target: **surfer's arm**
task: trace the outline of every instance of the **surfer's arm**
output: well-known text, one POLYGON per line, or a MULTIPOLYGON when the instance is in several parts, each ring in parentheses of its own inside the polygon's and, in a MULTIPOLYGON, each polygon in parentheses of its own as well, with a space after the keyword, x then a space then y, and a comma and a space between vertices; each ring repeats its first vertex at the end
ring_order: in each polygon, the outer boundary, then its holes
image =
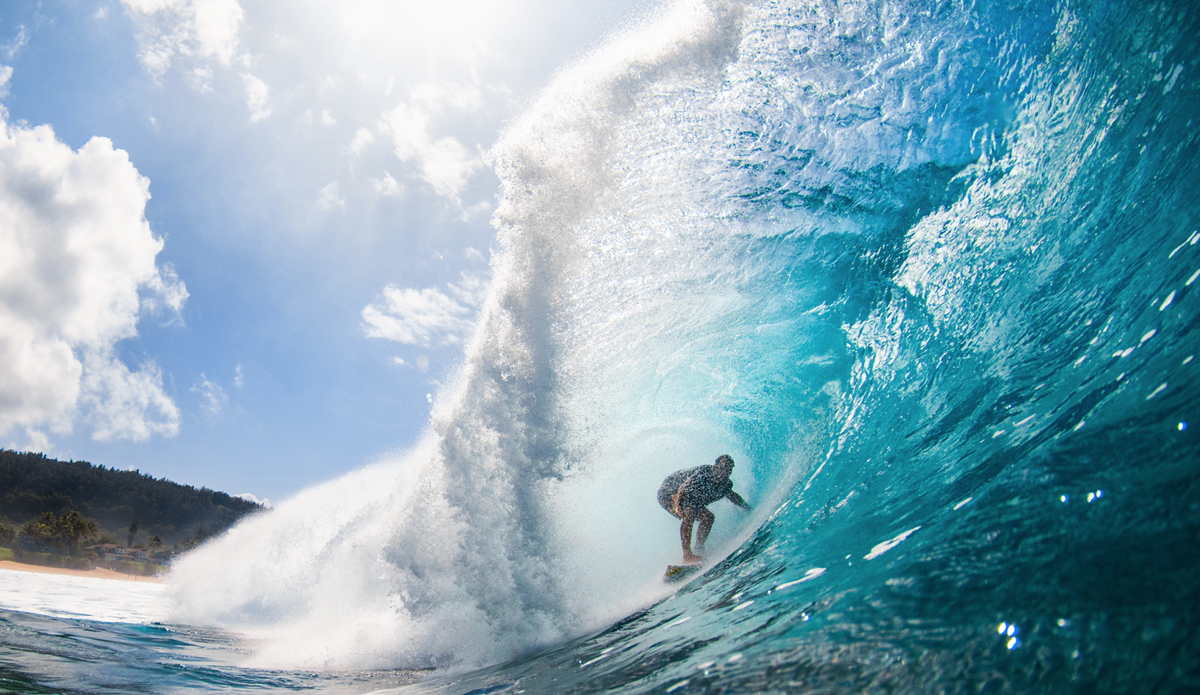
POLYGON ((737 493, 731 490, 726 496, 729 501, 746 510, 750 510, 751 508, 749 504, 745 502, 743 498, 737 493))

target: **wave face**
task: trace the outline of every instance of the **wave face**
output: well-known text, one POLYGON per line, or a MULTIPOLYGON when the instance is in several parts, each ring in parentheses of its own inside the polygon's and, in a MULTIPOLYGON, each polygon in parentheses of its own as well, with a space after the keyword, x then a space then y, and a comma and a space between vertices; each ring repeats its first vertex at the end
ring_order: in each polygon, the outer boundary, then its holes
POLYGON ((671 690, 1136 690, 1195 686, 1200 675, 1198 445, 1186 422, 1195 410, 1200 207, 1195 117, 1198 10, 1190 3, 682 2, 563 71, 490 154, 503 183, 491 293, 455 384, 438 395, 428 435, 414 450, 302 494, 196 553, 175 571, 175 619, 242 630, 262 640, 252 666, 444 669, 419 688, 441 692, 671 690), (655 504, 657 485, 672 470, 711 462, 721 452, 736 458, 735 487, 755 505, 749 515, 720 501, 710 551, 716 566, 682 589, 661 584, 663 566, 679 558, 678 525, 655 504))

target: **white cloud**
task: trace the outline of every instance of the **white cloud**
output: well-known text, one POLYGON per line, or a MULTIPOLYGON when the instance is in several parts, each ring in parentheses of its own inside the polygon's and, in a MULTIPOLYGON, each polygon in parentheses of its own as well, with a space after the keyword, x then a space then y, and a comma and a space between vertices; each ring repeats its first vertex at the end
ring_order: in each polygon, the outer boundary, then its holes
POLYGON ((209 67, 198 67, 191 70, 188 77, 191 85, 195 90, 201 93, 208 93, 214 91, 211 85, 213 76, 213 70, 209 67))
POLYGON ((424 82, 414 86, 411 92, 411 101, 426 111, 436 113, 448 107, 460 111, 474 111, 483 107, 484 101, 482 90, 477 85, 466 85, 459 83, 437 82, 424 82))
POLYGON ((438 195, 452 199, 457 202, 471 175, 484 166, 479 151, 471 152, 455 138, 447 136, 435 140, 429 133, 430 120, 449 109, 468 111, 480 108, 483 104, 482 93, 477 87, 440 83, 423 83, 413 88, 408 103, 401 103, 384 115, 378 129, 392 138, 395 155, 402 161, 415 163, 421 173, 422 179, 431 186, 438 195))
POLYGON ((377 193, 387 197, 399 197, 403 192, 403 188, 390 173, 385 172, 384 177, 377 179, 371 179, 377 193))
POLYGON ((196 41, 202 56, 215 58, 223 65, 230 65, 238 46, 238 33, 244 14, 243 10, 237 0, 195 0, 191 4, 196 41))
POLYGON ((231 495, 232 497, 239 498, 258 504, 270 509, 272 506, 269 500, 265 498, 261 499, 250 493, 242 493, 235 495, 231 495))
POLYGON ((382 301, 368 306, 361 312, 367 336, 397 341, 406 344, 430 347, 437 341, 449 344, 460 342, 462 334, 469 330, 471 324, 468 319, 471 311, 434 287, 422 290, 404 289, 389 285, 383 291, 382 301))
POLYGON ((167 10, 178 10, 179 7, 187 3, 182 0, 121 0, 129 9, 146 14, 150 14, 167 10))
POLYGON ((322 120, 322 124, 327 126, 331 126, 336 124, 336 120, 328 110, 322 110, 321 115, 322 120))
POLYGON ((176 56, 192 57, 204 60, 215 60, 223 66, 230 66, 239 56, 239 35, 244 13, 237 0, 121 0, 140 29, 141 58, 143 65, 155 75, 164 74, 176 56))
POLYGON ((239 389, 243 387, 245 382, 243 370, 243 365, 240 364, 236 366, 235 372, 234 385, 239 389))
POLYGON ((487 200, 482 200, 473 205, 465 207, 457 219, 462 222, 470 222, 477 219, 488 217, 494 208, 493 201, 487 200))
POLYGON ((265 118, 271 114, 271 109, 267 108, 269 88, 261 79, 248 73, 243 73, 242 76, 247 94, 247 105, 250 112, 250 122, 256 122, 265 118))
POLYGON ((163 391, 161 370, 152 363, 146 363, 137 372, 132 372, 108 351, 89 352, 85 357, 81 400, 87 412, 85 419, 93 428, 93 439, 100 441, 119 439, 144 441, 155 435, 172 436, 178 432, 181 416, 176 405, 163 391))
POLYGON ((445 137, 433 143, 422 152, 421 170, 424 180, 429 183, 437 194, 455 199, 459 197, 471 174, 483 165, 478 153, 473 155, 453 137, 445 137))
POLYGON ((0 65, 0 99, 2 99, 8 95, 10 87, 9 82, 13 73, 13 68, 9 66, 0 65))
POLYGON ((209 380, 204 373, 201 373, 199 381, 191 387, 190 391, 199 395, 202 408, 212 417, 219 416, 228 401, 228 396, 221 386, 209 380))
POLYGON ((317 207, 323 211, 329 211, 336 209, 344 208, 346 203, 345 199, 339 195, 339 187, 337 181, 332 181, 324 187, 318 192, 317 207))
POLYGON ((427 355, 421 354, 414 361, 414 363, 410 364, 400 357, 393 357, 393 361, 396 365, 413 368, 422 373, 427 373, 429 368, 429 359, 427 355))
POLYGON ((460 284, 447 284, 448 291, 459 301, 467 306, 476 307, 482 304, 488 290, 488 284, 485 278, 479 274, 462 272, 460 284))
POLYGON ((432 144, 428 132, 429 115, 420 109, 401 102, 394 110, 384 114, 379 130, 392 137, 396 156, 404 162, 419 158, 424 150, 432 144))
POLYGON ((481 302, 486 290, 485 283, 478 275, 463 273, 461 284, 447 284, 448 294, 437 288, 416 289, 385 286, 381 299, 362 310, 363 326, 367 336, 387 339, 414 346, 431 347, 437 344, 445 345, 462 343, 473 327, 472 315, 475 307, 481 302))
POLYGON ((1 48, 7 55, 9 59, 13 59, 21 49, 29 43, 29 38, 24 25, 20 25, 18 29, 18 34, 8 43, 1 48))
POLYGON ((164 242, 154 237, 143 215, 150 184, 107 138, 94 137, 77 151, 58 141, 49 125, 30 128, 8 125, 0 116, 0 436, 20 426, 33 438, 41 429, 68 433, 77 420, 90 423, 94 439, 145 439, 155 434, 174 435, 179 427, 179 411, 163 390, 161 371, 150 361, 131 372, 116 355, 116 343, 137 334, 136 326, 142 310, 179 314, 188 292, 169 267, 160 270, 154 262, 164 242))
POLYGON ((168 324, 182 325, 182 307, 189 295, 184 284, 178 278, 173 266, 169 263, 163 265, 157 274, 153 276, 143 285, 147 291, 141 299, 141 311, 154 315, 161 315, 165 314, 169 316, 168 324))
POLYGON ((356 156, 360 154, 364 148, 376 139, 369 129, 363 127, 359 128, 351 142, 350 147, 351 153, 356 156))
POLYGON ((29 451, 38 451, 49 455, 53 450, 53 446, 47 434, 34 428, 25 428, 26 444, 21 449, 29 451))

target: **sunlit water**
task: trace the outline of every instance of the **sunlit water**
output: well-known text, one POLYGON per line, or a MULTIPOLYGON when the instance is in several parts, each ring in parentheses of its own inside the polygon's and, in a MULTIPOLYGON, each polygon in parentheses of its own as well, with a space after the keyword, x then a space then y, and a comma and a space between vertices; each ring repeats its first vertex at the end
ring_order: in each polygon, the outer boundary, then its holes
POLYGON ((104 622, 148 623, 159 620, 164 613, 163 585, 152 581, 127 581, 0 569, 0 608, 63 618, 81 618, 104 622))
POLYGON ((10 614, 1 660, 14 679, 93 692, 301 688, 343 692, 1191 692, 1200 687, 1200 491, 1196 433, 1200 213, 1196 131, 1199 12, 1191 3, 713 3, 682 4, 564 71, 490 154, 502 182, 492 289, 459 376, 438 397, 428 435, 411 451, 303 493, 193 554, 176 568, 159 623, 10 614), (661 583, 664 565, 679 559, 678 526, 654 501, 659 482, 673 470, 712 461, 721 452, 736 458, 735 485, 755 506, 750 514, 719 502, 708 571, 682 588, 661 583), (59 646, 105 643, 83 667, 59 646))

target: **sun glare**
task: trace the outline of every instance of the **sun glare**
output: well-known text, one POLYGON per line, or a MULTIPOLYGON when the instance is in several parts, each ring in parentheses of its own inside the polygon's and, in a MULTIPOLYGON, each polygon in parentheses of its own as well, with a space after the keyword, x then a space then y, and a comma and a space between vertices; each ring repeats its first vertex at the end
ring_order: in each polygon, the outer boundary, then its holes
POLYGON ((446 53, 451 54, 475 45, 480 40, 487 41, 501 30, 505 23, 504 18, 516 8, 517 3, 500 3, 481 0, 449 0, 438 2, 407 2, 397 3, 374 0, 349 4, 342 9, 341 25, 348 38, 355 45, 366 45, 383 50, 387 53, 413 51, 446 53))

